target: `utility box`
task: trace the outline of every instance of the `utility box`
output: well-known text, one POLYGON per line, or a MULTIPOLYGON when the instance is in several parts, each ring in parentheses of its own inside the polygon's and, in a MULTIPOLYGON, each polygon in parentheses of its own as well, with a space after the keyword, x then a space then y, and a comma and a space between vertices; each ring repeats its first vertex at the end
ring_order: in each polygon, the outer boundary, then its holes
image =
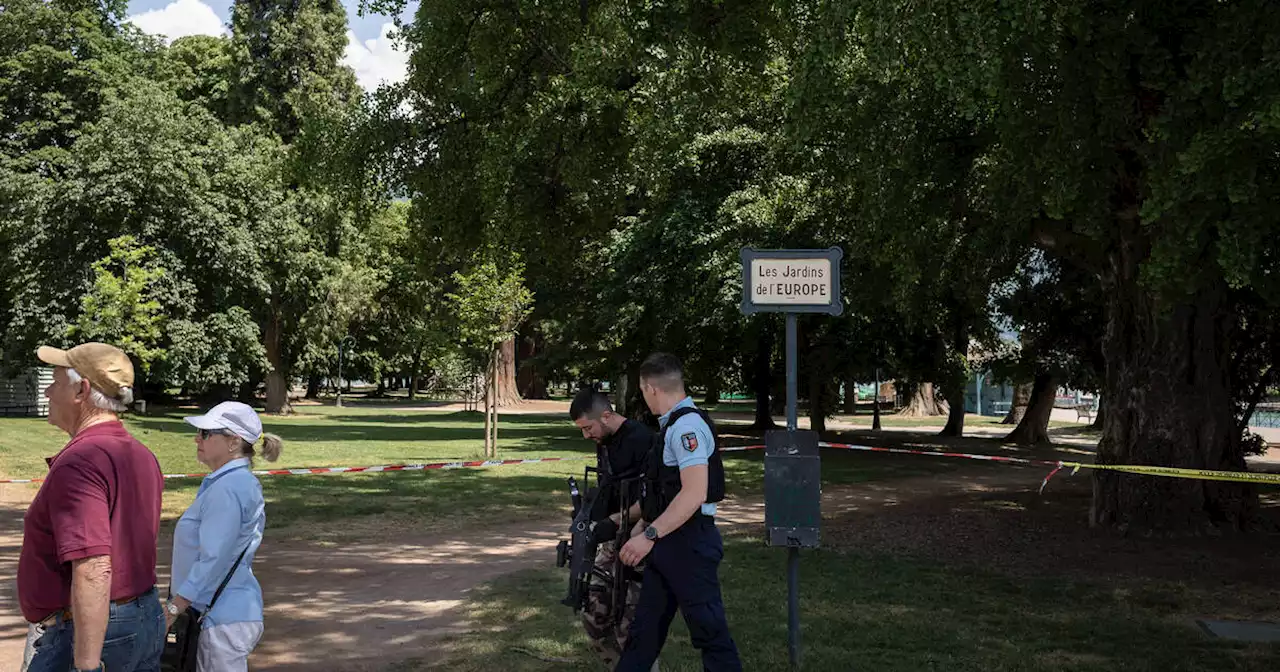
POLYGON ((821 517, 821 478, 819 438, 815 431, 771 431, 766 434, 765 457, 765 518, 767 543, 771 546, 806 548, 819 548, 821 517))

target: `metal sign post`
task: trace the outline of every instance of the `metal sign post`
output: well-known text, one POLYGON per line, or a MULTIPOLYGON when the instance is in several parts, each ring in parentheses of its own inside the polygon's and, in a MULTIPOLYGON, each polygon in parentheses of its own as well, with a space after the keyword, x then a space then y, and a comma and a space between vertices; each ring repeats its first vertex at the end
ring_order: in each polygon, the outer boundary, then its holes
POLYGON ((786 312, 786 374, 787 430, 766 433, 765 474, 766 538, 768 545, 788 548, 788 646, 791 666, 798 669, 800 664, 799 601, 798 593, 800 548, 818 548, 820 535, 820 503, 821 489, 819 444, 817 432, 797 430, 797 313, 824 313, 838 316, 844 311, 840 299, 840 266, 843 250, 834 247, 824 250, 759 250, 744 247, 741 253, 743 272, 743 294, 741 307, 742 313, 786 312))

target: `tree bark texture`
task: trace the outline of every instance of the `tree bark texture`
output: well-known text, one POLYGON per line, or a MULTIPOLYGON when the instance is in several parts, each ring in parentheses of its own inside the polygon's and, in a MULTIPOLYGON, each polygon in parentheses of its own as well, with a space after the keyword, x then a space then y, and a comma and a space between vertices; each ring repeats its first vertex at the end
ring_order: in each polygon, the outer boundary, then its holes
POLYGON ((772 370, 771 366, 773 347, 772 331, 765 329, 757 341, 755 354, 753 359, 751 376, 755 397, 755 420, 751 428, 763 430, 775 429, 777 426, 773 419, 772 410, 772 370))
POLYGON ((938 416, 947 413, 949 409, 946 403, 938 401, 932 381, 916 384, 911 400, 898 414, 903 417, 925 417, 938 416))
MULTIPOLYGON (((1140 264, 1125 256, 1134 252, 1123 247, 1111 254, 1111 271, 1104 275, 1108 314, 1104 340, 1107 365, 1104 392, 1108 405, 1097 457, 1098 464, 1131 464, 1214 470, 1242 471, 1246 469, 1241 436, 1236 427, 1231 389, 1229 335, 1232 321, 1225 285, 1206 288, 1175 304, 1158 302, 1139 282, 1140 264)), ((1174 532, 1197 532, 1212 528, 1240 529, 1253 524, 1258 497, 1252 486, 1246 484, 1159 477, 1094 470, 1091 521, 1094 525, 1174 532)))
POLYGON ((1048 427, 1056 396, 1056 381, 1049 373, 1038 373, 1034 380, 1029 400, 1019 424, 1004 440, 1021 445, 1035 445, 1051 443, 1048 433, 1048 427))
POLYGON ((289 387, 282 346, 283 332, 280 313, 274 299, 264 332, 264 342, 269 368, 266 378, 266 395, 265 412, 272 414, 288 414, 292 412, 288 397, 289 387))
POLYGON ((491 378, 495 391, 495 403, 499 406, 511 406, 519 404, 522 400, 516 382, 515 351, 515 339, 511 338, 496 346, 494 352, 496 363, 496 377, 491 378))
POLYGON ((718 377, 712 377, 706 382, 704 404, 709 405, 720 403, 721 391, 721 382, 718 377))
POLYGON ((1031 399, 1033 383, 1015 384, 1013 399, 1010 410, 1002 422, 1002 424, 1013 425, 1019 425, 1026 413, 1031 399))
POLYGON ((843 411, 846 415, 855 415, 857 411, 857 384, 855 380, 851 378, 847 378, 844 382, 843 411))
POLYGON ((948 418, 947 423, 939 436, 952 437, 959 437, 963 436, 965 420, 965 409, 964 405, 965 387, 963 383, 956 383, 945 386, 944 390, 946 394, 948 418))
POLYGON ((317 374, 313 374, 308 377, 307 390, 306 388, 305 398, 313 400, 318 398, 320 389, 322 382, 322 377, 317 374))
POLYGON ((826 416, 829 403, 826 392, 826 378, 817 371, 811 371, 809 377, 809 410, 810 430, 821 434, 826 432, 826 416))

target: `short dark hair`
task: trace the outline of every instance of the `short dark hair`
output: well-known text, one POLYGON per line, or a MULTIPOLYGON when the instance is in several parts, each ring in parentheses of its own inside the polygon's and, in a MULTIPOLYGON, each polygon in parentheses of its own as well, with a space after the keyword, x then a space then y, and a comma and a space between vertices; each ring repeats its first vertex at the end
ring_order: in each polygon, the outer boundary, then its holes
POLYGON ((674 355, 658 352, 650 355, 644 360, 639 369, 639 377, 643 380, 653 380, 661 389, 672 391, 683 384, 684 371, 681 361, 674 355))
POLYGON ((607 396, 601 392, 588 388, 584 388, 577 393, 571 403, 570 410, 571 420, 576 421, 585 416, 590 416, 593 420, 606 411, 613 411, 612 406, 607 396))

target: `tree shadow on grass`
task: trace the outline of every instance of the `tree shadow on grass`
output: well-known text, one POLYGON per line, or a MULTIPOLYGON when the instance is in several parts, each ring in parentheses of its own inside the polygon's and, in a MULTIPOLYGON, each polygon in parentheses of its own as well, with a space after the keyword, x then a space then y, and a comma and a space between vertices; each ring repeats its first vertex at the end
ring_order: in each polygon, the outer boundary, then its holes
MULTIPOLYGON (((1120 590, 1108 583, 1053 575, 1011 576, 976 565, 955 566, 867 549, 803 551, 801 565, 802 645, 806 670, 868 669, 907 672, 928 669, 961 670, 1041 670, 1060 671, 1273 670, 1280 664, 1280 647, 1238 644, 1207 638, 1192 626, 1189 614, 1199 603, 1179 581, 1152 581, 1120 590)), ((589 669, 594 664, 578 627, 557 602, 563 589, 564 573, 545 568, 500 578, 475 593, 468 607, 476 623, 471 634, 451 641, 452 656, 439 668, 451 671, 589 669), (570 657, 573 664, 544 663, 520 652, 519 648, 546 657, 570 657)), ((729 535, 720 572, 728 620, 746 669, 787 669, 786 552, 765 546, 754 536, 729 535)), ((702 669, 678 615, 661 660, 663 670, 690 671, 702 669)), ((408 672, 427 668, 408 662, 390 669, 408 672)))

